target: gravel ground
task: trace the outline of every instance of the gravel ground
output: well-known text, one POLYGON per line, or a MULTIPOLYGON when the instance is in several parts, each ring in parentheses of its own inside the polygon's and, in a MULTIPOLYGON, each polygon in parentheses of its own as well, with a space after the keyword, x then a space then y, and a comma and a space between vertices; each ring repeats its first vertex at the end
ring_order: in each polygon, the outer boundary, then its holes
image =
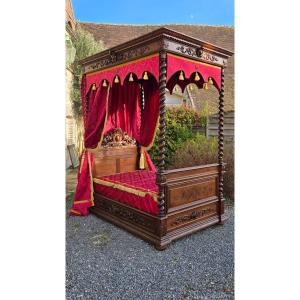
POLYGON ((183 299, 230 300, 234 299, 234 210, 233 206, 227 206, 227 213, 230 219, 222 226, 216 225, 174 242, 164 251, 156 251, 153 246, 117 227, 92 215, 85 217, 66 217, 66 299, 124 299, 128 300, 135 299, 183 299))

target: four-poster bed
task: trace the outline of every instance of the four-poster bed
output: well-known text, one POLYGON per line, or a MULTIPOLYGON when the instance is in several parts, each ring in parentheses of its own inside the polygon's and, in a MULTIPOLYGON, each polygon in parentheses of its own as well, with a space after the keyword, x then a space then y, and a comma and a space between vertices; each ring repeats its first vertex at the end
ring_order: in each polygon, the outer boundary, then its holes
POLYGON ((223 176, 224 171, 223 150, 224 132, 223 128, 224 116, 224 70, 228 59, 233 53, 227 50, 165 28, 161 28, 150 33, 82 60, 83 73, 81 90, 85 132, 84 142, 85 146, 78 172, 78 182, 71 215, 86 215, 89 211, 129 231, 154 244, 156 248, 162 250, 173 240, 214 224, 222 223, 224 219, 223 176), (176 84, 183 90, 190 82, 206 90, 210 84, 219 90, 219 122, 218 163, 171 170, 166 170, 165 164, 166 100, 166 88, 171 92, 176 84), (152 146, 157 126, 159 130, 158 142, 159 150, 157 171, 147 151, 152 146))

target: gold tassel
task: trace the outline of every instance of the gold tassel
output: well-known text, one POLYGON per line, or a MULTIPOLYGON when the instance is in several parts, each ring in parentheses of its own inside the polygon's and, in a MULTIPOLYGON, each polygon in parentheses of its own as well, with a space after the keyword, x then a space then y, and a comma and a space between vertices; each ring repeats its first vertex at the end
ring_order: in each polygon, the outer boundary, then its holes
POLYGON ((145 160, 144 153, 144 149, 145 148, 141 147, 140 157, 139 164, 139 168, 141 169, 145 169, 145 160))
POLYGON ((114 82, 115 83, 119 83, 119 78, 120 77, 116 76, 114 82))
POLYGON ((107 83, 106 80, 104 80, 102 85, 103 87, 107 87, 107 83))
POLYGON ((208 90, 208 85, 206 81, 203 86, 204 91, 205 90, 208 90))
POLYGON ((190 85, 189 88, 190 91, 194 90, 193 89, 193 85, 190 85))
POLYGON ((148 80, 149 79, 148 76, 147 71, 145 71, 143 76, 143 80, 148 80))
POLYGON ((200 76, 199 76, 198 72, 196 72, 195 77, 195 81, 199 81, 200 80, 200 76))
POLYGON ((183 71, 180 71, 179 80, 184 80, 184 76, 183 71))
POLYGON ((213 81, 211 77, 209 77, 208 83, 211 85, 213 85, 213 81))
POLYGON ((174 90, 176 92, 178 92, 178 86, 176 84, 174 90))
POLYGON ((96 86, 95 82, 92 86, 92 90, 95 91, 96 90, 96 86))
POLYGON ((132 82, 134 81, 132 73, 130 73, 129 81, 132 82))

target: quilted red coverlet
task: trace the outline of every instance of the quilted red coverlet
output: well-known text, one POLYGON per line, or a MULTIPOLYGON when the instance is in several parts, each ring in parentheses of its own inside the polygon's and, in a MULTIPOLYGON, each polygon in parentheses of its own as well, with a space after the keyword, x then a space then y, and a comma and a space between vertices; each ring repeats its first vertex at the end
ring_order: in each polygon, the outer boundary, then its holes
POLYGON ((108 176, 99 177, 94 179, 94 191, 98 194, 100 194, 106 197, 128 205, 151 214, 156 215, 158 214, 157 199, 158 187, 155 182, 156 180, 156 173, 151 171, 143 170, 139 170, 137 171, 124 173, 120 173, 108 176))

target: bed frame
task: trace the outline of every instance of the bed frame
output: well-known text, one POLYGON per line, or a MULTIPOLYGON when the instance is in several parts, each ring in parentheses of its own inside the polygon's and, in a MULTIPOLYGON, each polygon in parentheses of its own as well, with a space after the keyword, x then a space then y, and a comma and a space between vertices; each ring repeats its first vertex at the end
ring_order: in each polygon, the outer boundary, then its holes
MULTIPOLYGON (((159 111, 158 164, 156 182, 159 188, 158 197, 159 216, 154 216, 97 194, 93 195, 95 206, 90 209, 93 213, 129 231, 154 244, 156 248, 160 250, 165 249, 171 241, 213 224, 222 224, 224 220, 223 176, 225 165, 223 158, 224 128, 224 72, 228 59, 234 53, 222 48, 166 28, 161 28, 154 31, 84 59, 80 63, 84 74, 127 64, 135 60, 159 53, 159 83, 160 107, 159 111), (221 80, 219 94, 218 143, 218 163, 172 170, 166 170, 165 166, 166 98, 167 74, 167 55, 172 54, 193 61, 201 62, 206 65, 217 66, 221 72, 221 80)), ((100 149, 95 158, 94 174, 98 176, 104 174, 136 170, 139 153, 139 146, 135 144, 125 144, 111 144, 109 149, 100 149)), ((87 113, 89 105, 87 96, 85 102, 85 110, 87 113)))
MULTIPOLYGON (((162 176, 164 176, 164 194, 166 195, 165 216, 161 217, 152 215, 96 193, 94 193, 94 200, 95 206, 89 209, 91 212, 139 236, 145 240, 155 245, 156 249, 164 250, 171 241, 213 224, 220 224, 225 220, 224 213, 224 201, 219 201, 218 194, 218 184, 219 164, 211 164, 209 165, 192 167, 165 171, 162 176)), ((139 148, 135 141, 122 134, 121 129, 116 129, 105 138, 101 148, 94 155, 93 177, 99 177, 124 172, 128 172, 138 170, 139 152, 139 148)))

